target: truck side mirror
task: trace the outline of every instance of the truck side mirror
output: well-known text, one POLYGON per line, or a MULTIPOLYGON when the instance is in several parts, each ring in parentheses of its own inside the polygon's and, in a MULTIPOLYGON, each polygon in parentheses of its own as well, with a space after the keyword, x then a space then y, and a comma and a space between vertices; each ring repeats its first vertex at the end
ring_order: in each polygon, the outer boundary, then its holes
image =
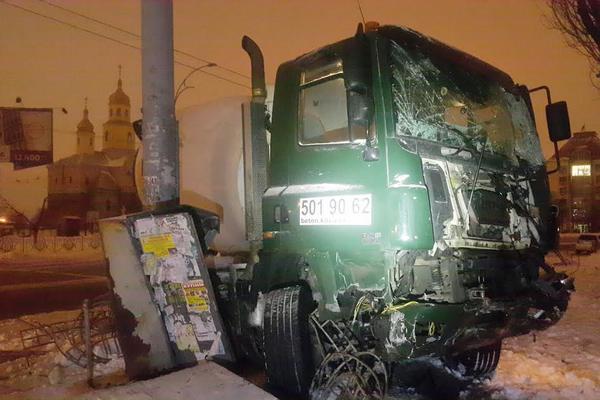
POLYGON ((357 91, 350 88, 347 91, 347 95, 348 113, 350 126, 353 131, 353 137, 357 137, 364 136, 363 132, 366 132, 370 123, 372 116, 372 110, 371 101, 367 94, 361 91, 357 91))
MULTIPOLYGON (((374 111, 374 104, 372 93, 371 51, 368 39, 364 33, 359 29, 354 37, 347 40, 344 46, 342 55, 344 72, 344 78, 347 94, 348 114, 351 133, 353 138, 362 137, 366 137, 366 142, 367 148, 374 147, 376 141, 371 128, 374 111)), ((363 155, 364 161, 374 161, 378 159, 378 152, 376 148, 374 151, 367 151, 367 156, 363 155)))
POLYGON ((551 141, 556 143, 556 142, 569 139, 571 136, 570 123, 567 104, 564 100, 546 105, 546 116, 549 134, 551 141))
MULTIPOLYGON (((538 87, 527 90, 526 87, 521 87, 523 92, 525 89, 529 93, 540 91, 545 91, 547 99, 546 112, 546 116, 550 140, 553 142, 556 161, 556 166, 554 169, 546 171, 548 175, 558 172, 560 169, 560 159, 558 145, 558 141, 569 139, 571 136, 569 116, 566 102, 562 101, 553 103, 551 99, 551 94, 548 86, 543 85, 538 87)), ((530 99, 529 101, 530 111, 532 111, 530 99)), ((525 96, 527 100, 530 96, 525 96)))

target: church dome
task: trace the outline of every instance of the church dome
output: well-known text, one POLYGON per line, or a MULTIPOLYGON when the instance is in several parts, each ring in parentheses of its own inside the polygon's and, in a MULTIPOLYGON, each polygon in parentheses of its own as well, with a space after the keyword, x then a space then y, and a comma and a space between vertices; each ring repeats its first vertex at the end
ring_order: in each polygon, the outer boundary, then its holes
POLYGON ((122 89, 122 81, 120 78, 118 81, 118 87, 116 91, 110 95, 109 100, 109 105, 123 105, 130 106, 130 98, 125 93, 122 89))
POLYGON ((83 116, 82 120, 78 123, 77 128, 78 131, 93 132, 94 127, 90 120, 89 119, 89 115, 87 107, 84 110, 83 116))

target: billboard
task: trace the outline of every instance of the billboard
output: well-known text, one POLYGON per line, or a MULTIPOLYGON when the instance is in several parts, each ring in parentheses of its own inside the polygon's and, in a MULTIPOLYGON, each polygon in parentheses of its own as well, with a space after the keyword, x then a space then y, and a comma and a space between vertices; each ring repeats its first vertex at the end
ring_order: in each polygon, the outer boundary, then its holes
POLYGON ((8 108, 0 107, 0 162, 12 162, 15 169, 21 169, 53 163, 53 155, 52 148, 53 116, 51 108, 8 108))

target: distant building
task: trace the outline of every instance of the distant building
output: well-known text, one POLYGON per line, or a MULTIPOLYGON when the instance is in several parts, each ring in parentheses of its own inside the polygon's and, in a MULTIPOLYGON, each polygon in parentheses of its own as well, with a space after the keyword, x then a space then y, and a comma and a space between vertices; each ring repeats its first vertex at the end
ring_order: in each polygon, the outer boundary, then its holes
MULTIPOLYGON (((560 227, 562 232, 600 232, 600 139, 595 131, 584 131, 575 133, 572 138, 560 147, 559 152, 561 168, 559 172, 549 175, 550 187, 553 203, 558 205, 560 209, 560 227)), ((554 169, 556 165, 555 157, 551 157, 547 162, 548 169, 554 169)))
POLYGON ((141 203, 137 195, 134 178, 134 168, 136 149, 134 130, 130 120, 130 99, 122 89, 122 81, 119 77, 116 91, 109 98, 109 118, 103 125, 102 140, 102 151, 96 151, 94 126, 89 119, 89 113, 86 105, 83 111, 83 117, 77 127, 77 153, 48 165, 48 189, 47 208, 43 213, 43 225, 57 227, 68 221, 79 218, 83 227, 93 228, 98 219, 141 210, 141 203))

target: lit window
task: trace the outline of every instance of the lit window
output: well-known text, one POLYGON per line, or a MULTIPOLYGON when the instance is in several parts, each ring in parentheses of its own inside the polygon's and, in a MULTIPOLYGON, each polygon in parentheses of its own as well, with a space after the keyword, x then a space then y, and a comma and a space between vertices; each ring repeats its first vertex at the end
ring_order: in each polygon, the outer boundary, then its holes
POLYGON ((591 166, 588 164, 584 165, 573 165, 571 168, 571 175, 574 176, 591 176, 591 166))

